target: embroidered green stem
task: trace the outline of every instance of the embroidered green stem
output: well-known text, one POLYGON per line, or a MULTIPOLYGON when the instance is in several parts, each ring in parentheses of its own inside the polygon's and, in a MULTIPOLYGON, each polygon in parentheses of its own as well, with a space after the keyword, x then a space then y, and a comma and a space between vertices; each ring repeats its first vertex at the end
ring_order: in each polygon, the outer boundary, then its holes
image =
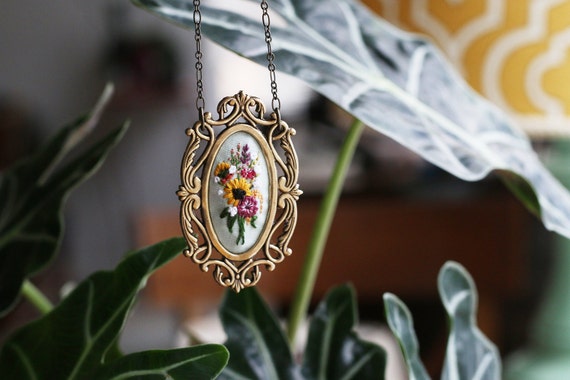
POLYGON ((33 284, 29 280, 25 280, 22 287, 22 292, 23 296, 39 310, 44 315, 48 313, 53 309, 53 305, 45 295, 33 284))
POLYGON ((341 194, 343 184, 364 126, 360 120, 355 119, 348 133, 340 152, 322 202, 305 258, 300 277, 298 281, 288 322, 288 338, 293 346, 297 330, 301 322, 305 319, 326 243, 339 199, 341 194))

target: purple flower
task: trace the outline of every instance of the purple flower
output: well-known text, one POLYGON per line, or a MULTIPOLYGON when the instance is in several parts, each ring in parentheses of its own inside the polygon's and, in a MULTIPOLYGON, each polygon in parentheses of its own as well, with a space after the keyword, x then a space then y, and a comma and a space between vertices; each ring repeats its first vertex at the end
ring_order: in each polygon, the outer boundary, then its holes
POLYGON ((237 211, 239 216, 246 218, 250 218, 256 215, 259 209, 258 205, 258 201, 256 197, 252 196, 245 196, 239 203, 237 207, 237 211))
POLYGON ((241 156, 241 162, 244 164, 248 163, 251 159, 251 154, 249 151, 249 147, 247 143, 246 145, 244 145, 241 156))

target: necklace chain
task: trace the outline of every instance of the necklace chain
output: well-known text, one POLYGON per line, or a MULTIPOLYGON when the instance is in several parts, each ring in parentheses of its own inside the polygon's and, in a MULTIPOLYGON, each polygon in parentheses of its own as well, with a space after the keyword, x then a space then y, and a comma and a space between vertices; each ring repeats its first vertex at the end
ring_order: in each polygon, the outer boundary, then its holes
MULTIPOLYGON (((203 65, 202 61, 203 55, 201 48, 201 38, 202 40, 201 27, 202 15, 200 9, 200 0, 193 0, 194 9, 193 16, 194 27, 195 33, 194 37, 196 45, 196 50, 195 55, 196 61, 195 65, 197 92, 196 106, 201 116, 203 116, 205 105, 203 82, 203 72, 202 74, 203 65)), ((274 63, 275 55, 272 49, 272 37, 270 28, 271 22, 268 10, 268 5, 267 0, 261 0, 262 18, 265 40, 267 47, 267 57, 271 88, 272 100, 271 104, 273 109, 279 116, 279 112, 281 105, 280 98, 278 97, 276 77, 276 68, 274 63)))
POLYGON ((267 45, 267 54, 268 68, 270 76, 272 99, 272 107, 274 111, 278 111, 281 105, 280 100, 277 93, 277 87, 274 60, 275 56, 272 50, 272 39, 270 27, 270 17, 268 11, 268 4, 266 0, 261 0, 262 16, 262 22, 264 27, 265 41, 267 45))
POLYGON ((194 37, 196 45, 196 50, 195 55, 196 61, 195 65, 197 86, 197 93, 196 106, 201 116, 203 116, 203 112, 205 107, 205 101, 203 95, 203 76, 202 72, 203 66, 202 60, 203 54, 201 50, 201 20, 202 16, 200 10, 200 0, 194 0, 193 2, 194 8, 193 19, 195 30, 195 35, 194 37))

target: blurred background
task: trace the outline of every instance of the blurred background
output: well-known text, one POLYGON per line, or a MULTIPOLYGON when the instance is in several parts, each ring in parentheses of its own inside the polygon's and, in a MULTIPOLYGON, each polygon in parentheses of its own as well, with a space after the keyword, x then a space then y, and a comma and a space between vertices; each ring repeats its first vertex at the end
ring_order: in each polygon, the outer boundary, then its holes
MULTIPOLYGON (((132 127, 97 175, 73 193, 66 209, 66 233, 62 252, 53 266, 37 280, 55 296, 66 281, 78 281, 96 270, 113 268, 126 251, 179 234, 177 216, 180 161, 187 141, 184 132, 197 118, 195 104, 194 42, 192 33, 172 26, 123 1, 78 2, 70 0, 52 2, 3 0, 0 18, 0 169, 32 150, 58 128, 89 109, 109 79, 116 84, 116 95, 97 133, 104 133, 130 118, 132 127)), ((479 324, 506 356, 525 343, 536 305, 546 286, 555 239, 508 193, 497 178, 491 177, 479 183, 465 183, 446 174, 377 133, 368 133, 361 144, 348 178, 314 296, 317 302, 331 285, 350 281, 356 285, 363 319, 375 325, 383 320, 381 296, 386 290, 400 295, 413 311, 425 360, 432 375, 440 370, 445 343, 446 318, 437 296, 436 279, 440 266, 449 259, 460 261, 473 275, 481 293, 479 324)), ((570 2, 538 0, 473 1, 427 0, 366 0, 367 4, 400 28, 430 34, 473 87, 499 105, 528 132, 541 153, 568 133, 570 60, 570 2)), ((350 118, 293 78, 277 73, 284 118, 298 133, 295 141, 301 164, 300 186, 306 192, 299 204, 299 224, 293 245, 296 254, 260 282, 259 289, 281 314, 285 315, 320 199, 350 118)), ((222 294, 208 274, 202 274, 182 257, 154 276, 126 331, 124 344, 129 349, 168 347, 180 340, 180 326, 193 319, 202 333, 216 330, 206 317, 214 313, 222 294), (150 324, 154 326, 142 336, 136 332, 150 324)), ((241 90, 270 102, 269 79, 266 69, 247 62, 212 44, 204 43, 206 108, 213 111, 218 100, 241 90)), ((25 320, 32 312, 24 310, 13 324, 25 320)), ((2 335, 9 330, 3 321, 2 335)))

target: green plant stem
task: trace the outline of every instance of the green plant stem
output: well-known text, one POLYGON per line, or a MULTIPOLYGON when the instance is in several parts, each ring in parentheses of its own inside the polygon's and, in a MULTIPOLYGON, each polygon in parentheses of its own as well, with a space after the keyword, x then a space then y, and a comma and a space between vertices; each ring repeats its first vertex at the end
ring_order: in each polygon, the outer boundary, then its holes
POLYGON ((293 346, 298 327, 305 318, 326 244, 336 209, 342 190, 343 184, 363 129, 364 125, 361 121, 356 119, 351 126, 340 152, 322 202, 305 258, 300 277, 298 281, 288 322, 288 339, 293 346))
POLYGON ((25 280, 22 287, 22 292, 23 296, 39 310, 44 315, 48 313, 53 309, 53 305, 49 299, 33 284, 29 280, 25 280))

